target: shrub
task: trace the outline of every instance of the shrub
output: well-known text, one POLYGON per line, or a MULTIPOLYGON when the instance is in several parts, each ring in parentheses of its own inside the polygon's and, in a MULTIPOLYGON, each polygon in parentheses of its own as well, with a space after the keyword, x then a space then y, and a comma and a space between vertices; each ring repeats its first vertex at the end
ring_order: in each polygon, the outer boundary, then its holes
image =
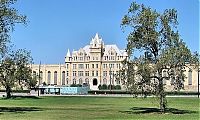
POLYGON ((82 85, 81 84, 77 84, 76 88, 77 87, 82 87, 82 85))
POLYGON ((107 90, 108 88, 109 87, 105 84, 104 84, 101 86, 102 90, 107 90))
POLYGON ((102 90, 102 86, 100 84, 98 87, 99 90, 102 90))
POLYGON ((71 84, 70 87, 82 87, 82 85, 80 84, 71 84))
POLYGON ((115 87, 114 85, 114 89, 117 90, 121 90, 121 86, 120 85, 116 85, 115 87))
POLYGON ((71 84, 70 87, 77 87, 76 84, 71 84))

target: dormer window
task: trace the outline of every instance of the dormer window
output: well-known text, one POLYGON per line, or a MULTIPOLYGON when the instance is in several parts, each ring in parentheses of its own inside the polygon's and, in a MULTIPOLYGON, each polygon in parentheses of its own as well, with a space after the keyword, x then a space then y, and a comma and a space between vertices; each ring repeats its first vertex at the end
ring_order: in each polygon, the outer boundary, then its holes
POLYGON ((96 47, 96 44, 93 45, 96 47))

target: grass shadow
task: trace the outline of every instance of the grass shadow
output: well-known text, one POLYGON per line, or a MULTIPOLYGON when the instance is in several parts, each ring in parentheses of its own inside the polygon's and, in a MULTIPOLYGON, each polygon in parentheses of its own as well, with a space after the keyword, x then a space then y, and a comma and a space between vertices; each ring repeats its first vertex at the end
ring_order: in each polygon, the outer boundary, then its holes
POLYGON ((1 98, 6 100, 7 99, 43 99, 41 98, 36 96, 28 95, 27 96, 23 95, 15 95, 11 96, 11 98, 5 98, 7 97, 1 98))
MULTIPOLYGON (((121 113, 132 114, 150 114, 155 113, 156 115, 156 113, 160 114, 163 113, 159 110, 161 109, 155 108, 151 108, 137 107, 133 107, 128 111, 120 111, 121 113)), ((165 113, 176 114, 186 114, 199 113, 197 111, 183 110, 178 109, 174 108, 167 108, 165 112, 165 113)))
POLYGON ((31 112, 34 111, 42 111, 42 109, 41 108, 33 107, 0 107, 0 113, 10 112, 17 113, 31 112))

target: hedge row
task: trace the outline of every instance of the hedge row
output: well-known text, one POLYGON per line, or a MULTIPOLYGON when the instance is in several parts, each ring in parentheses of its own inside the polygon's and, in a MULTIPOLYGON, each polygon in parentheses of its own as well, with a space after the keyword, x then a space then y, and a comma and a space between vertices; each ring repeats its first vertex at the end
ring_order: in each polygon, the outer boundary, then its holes
MULTIPOLYGON (((87 92, 90 94, 106 94, 104 93, 109 94, 137 94, 135 93, 131 93, 131 91, 116 90, 92 90, 87 92)), ((166 92, 167 95, 198 95, 198 93, 196 92, 186 92, 182 91, 180 92, 166 92)), ((139 94, 143 94, 140 92, 136 93, 139 94)))
POLYGON ((108 86, 105 84, 101 85, 98 86, 99 90, 111 90, 109 89, 114 90, 121 90, 121 86, 119 85, 108 85, 108 86))

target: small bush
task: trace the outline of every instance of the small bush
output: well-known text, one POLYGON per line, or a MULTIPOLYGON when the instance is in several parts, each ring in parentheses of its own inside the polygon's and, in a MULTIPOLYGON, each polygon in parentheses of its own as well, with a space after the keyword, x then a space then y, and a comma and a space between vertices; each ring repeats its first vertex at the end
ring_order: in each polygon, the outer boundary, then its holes
POLYGON ((71 84, 70 87, 82 87, 82 85, 80 84, 71 84))
POLYGON ((105 84, 104 84, 101 86, 102 90, 107 90, 108 88, 109 87, 105 84))
POLYGON ((121 86, 120 85, 116 85, 115 87, 114 85, 114 89, 117 90, 121 90, 121 86))
POLYGON ((82 87, 82 85, 81 84, 77 84, 76 88, 77 87, 82 87))
POLYGON ((102 86, 100 84, 98 87, 99 90, 102 90, 102 86))
POLYGON ((70 87, 77 87, 76 84, 71 84, 70 87))

